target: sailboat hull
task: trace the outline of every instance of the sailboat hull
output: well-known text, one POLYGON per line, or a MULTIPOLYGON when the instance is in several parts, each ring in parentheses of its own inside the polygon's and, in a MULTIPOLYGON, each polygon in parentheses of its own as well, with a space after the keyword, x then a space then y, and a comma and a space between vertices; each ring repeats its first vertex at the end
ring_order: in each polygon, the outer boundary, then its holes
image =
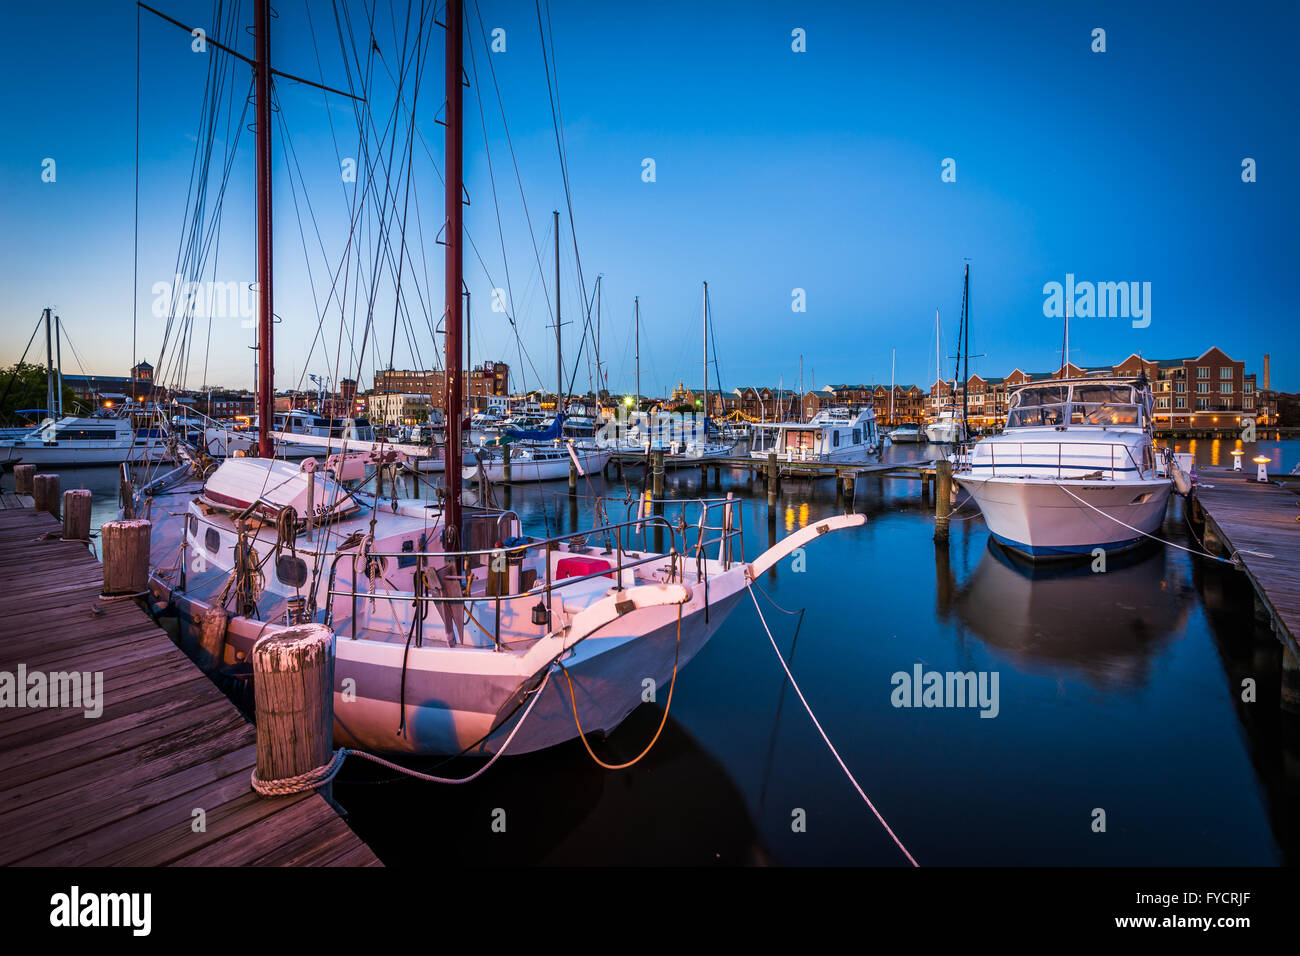
MULTIPOLYGON (((401 643, 351 639, 340 633, 335 645, 334 743, 381 752, 419 754, 496 753, 515 730, 530 699, 523 691, 534 691, 543 672, 529 672, 522 658, 485 649, 407 648, 401 643)), ((709 602, 706 614, 702 586, 694 587, 692 599, 682 609, 679 648, 676 605, 645 608, 575 645, 560 661, 569 677, 556 670, 509 745, 509 754, 522 754, 561 744, 578 736, 567 678, 571 678, 583 733, 611 732, 643 701, 665 702, 675 663, 679 671, 701 650, 744 592, 743 564, 709 581, 709 602)), ((156 573, 149 584, 157 608, 171 608, 178 616, 182 648, 197 649, 200 622, 210 605, 174 590, 156 573)), ((256 639, 279 628, 250 618, 231 617, 222 660, 226 666, 249 658, 256 639)))

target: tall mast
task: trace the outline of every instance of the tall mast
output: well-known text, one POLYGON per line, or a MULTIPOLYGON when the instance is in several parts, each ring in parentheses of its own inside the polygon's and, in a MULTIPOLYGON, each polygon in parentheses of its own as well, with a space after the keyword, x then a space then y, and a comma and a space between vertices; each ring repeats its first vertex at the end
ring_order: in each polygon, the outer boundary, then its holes
POLYGON ((894 403, 895 381, 896 348, 891 350, 891 380, 890 403, 889 423, 892 427, 894 423, 894 403))
POLYGON ((46 307, 44 314, 46 331, 47 373, 47 390, 46 411, 49 416, 56 417, 54 387, 52 330, 51 326, 52 318, 52 310, 46 307))
POLYGON ((707 282, 703 282, 702 303, 704 338, 703 348, 704 366, 704 380, 703 407, 705 415, 705 440, 707 441, 708 390, 708 307, 707 282))
POLYGON ((448 0, 446 9, 445 66, 446 119, 445 134, 445 201, 446 229, 444 302, 446 314, 445 353, 445 415, 447 436, 445 450, 444 543, 447 550, 459 550, 461 525, 462 393, 461 366, 461 337, 463 269, 462 150, 462 65, 463 15, 462 0, 448 0))
POLYGON ((636 410, 639 411, 639 407, 641 395, 639 354, 639 297, 634 297, 634 317, 635 339, 635 360, 636 364, 635 381, 635 396, 636 410))
POLYGON ((936 406, 935 410, 937 419, 940 413, 941 383, 941 363, 940 328, 940 320, 939 309, 936 308, 936 406))
POLYGON ((555 323, 557 374, 556 407, 557 414, 563 411, 563 371, 561 325, 560 284, 560 256, 559 213, 557 209, 553 214, 555 237, 555 323))
POLYGON ((968 430, 967 422, 968 418, 968 393, 969 371, 969 308, 968 304, 969 284, 969 264, 966 264, 964 274, 964 285, 961 327, 964 337, 960 345, 963 362, 962 384, 963 398, 962 417, 963 441, 968 430))
POLYGON ((61 318, 55 315, 55 365, 57 384, 55 395, 59 418, 63 416, 64 412, 63 401, 63 385, 61 363, 61 318))
POLYGON ((274 378, 273 335, 272 243, 271 78, 269 39, 270 0, 255 0, 255 96, 257 227, 257 261, 259 290, 257 408, 259 419, 258 445, 260 457, 271 458, 275 453, 271 434, 273 426, 273 382, 274 378))

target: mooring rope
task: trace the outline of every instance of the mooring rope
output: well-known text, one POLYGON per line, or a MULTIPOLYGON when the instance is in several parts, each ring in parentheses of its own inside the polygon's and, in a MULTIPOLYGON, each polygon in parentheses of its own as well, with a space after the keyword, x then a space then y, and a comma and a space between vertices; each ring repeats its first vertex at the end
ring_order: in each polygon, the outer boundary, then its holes
POLYGON ((1061 484, 1054 482, 1057 487, 1080 503, 1126 528, 1151 539, 1194 555, 1204 557, 1222 563, 1238 566, 1237 555, 1242 554, 1250 554, 1262 557, 1274 557, 1270 554, 1247 549, 1234 549, 1228 558, 1223 558, 1205 551, 1200 551, 1177 544, 1140 530, 1103 511, 1090 503, 1080 498, 1061 484))
POLYGON ((573 683, 567 669, 560 665, 567 681, 575 725, 584 747, 595 763, 606 770, 622 770, 632 767, 643 759, 655 745, 666 725, 672 702, 679 662, 682 615, 682 605, 678 604, 675 653, 673 671, 666 703, 660 725, 651 740, 640 754, 631 760, 621 764, 610 764, 600 759, 591 748, 579 720, 573 683))
POLYGON ((339 748, 326 764, 295 776, 268 781, 260 780, 254 768, 251 777, 252 789, 264 796, 287 796, 318 788, 331 782, 341 769, 348 756, 359 757, 405 775, 427 782, 453 785, 469 783, 488 771, 506 751, 524 724, 549 681, 552 672, 549 668, 523 714, 502 745, 483 767, 464 778, 445 778, 419 772, 365 751, 349 748, 339 748))
POLYGON ((767 624, 757 600, 752 583, 747 576, 747 588, 771 644, 791 685, 796 693, 821 737, 828 747, 838 764, 881 825, 914 868, 920 866, 886 821, 856 779, 823 729, 794 678, 767 624))

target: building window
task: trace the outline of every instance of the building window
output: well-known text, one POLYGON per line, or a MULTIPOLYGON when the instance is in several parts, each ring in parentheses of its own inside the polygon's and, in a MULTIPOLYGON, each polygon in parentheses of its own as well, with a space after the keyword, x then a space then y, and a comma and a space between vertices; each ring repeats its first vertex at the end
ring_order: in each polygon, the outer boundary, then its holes
POLYGON ((1221 383, 1220 388, 1220 393, 1228 395, 1232 394, 1233 390, 1232 383, 1228 382, 1229 383, 1221 383))
POLYGON ((1254 390, 1254 384, 1248 381, 1243 384, 1243 392, 1246 394, 1252 394, 1254 390))
POLYGON ((1197 393, 1208 393, 1209 389, 1209 382, 1197 382, 1197 393))
POLYGON ((1232 367, 1221 367, 1219 371, 1221 379, 1227 379, 1229 380, 1233 378, 1233 371, 1232 367))
POLYGON ((1157 408, 1166 409, 1170 408, 1170 397, 1161 397, 1157 398, 1157 408))
POLYGON ((1254 405, 1254 399, 1249 397, 1243 399, 1243 409, 1248 410, 1253 410, 1255 406, 1254 405))
POLYGON ((1210 368, 1203 366, 1197 368, 1197 378, 1209 378, 1210 368))
POLYGON ((1176 404, 1177 409, 1186 409, 1186 398, 1182 397, 1178 397, 1176 404))
POLYGON ((1178 381, 1176 384, 1176 392, 1182 393, 1186 391, 1186 383, 1183 381, 1178 381))
POLYGON ((1196 406, 1198 410, 1208 410, 1209 406, 1209 399, 1205 398, 1198 398, 1196 401, 1196 406))

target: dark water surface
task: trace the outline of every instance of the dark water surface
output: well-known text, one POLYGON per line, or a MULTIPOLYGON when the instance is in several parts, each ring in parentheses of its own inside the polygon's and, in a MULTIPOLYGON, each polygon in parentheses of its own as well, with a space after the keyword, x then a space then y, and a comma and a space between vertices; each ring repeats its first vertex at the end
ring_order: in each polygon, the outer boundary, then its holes
MULTIPOLYGON (((947 546, 933 542, 933 517, 916 481, 860 479, 852 503, 838 500, 834 482, 786 480, 771 522, 761 484, 750 489, 744 472, 723 472, 721 489, 743 498, 747 557, 807 523, 852 507, 869 516, 865 526, 824 536, 806 548, 806 568, 796 572, 789 558, 762 579, 761 588, 783 609, 804 609, 802 623, 759 599, 771 630, 822 726, 881 813, 921 864, 1279 864, 1300 860, 1300 726, 1279 708, 1281 645, 1253 622, 1249 584, 1233 569, 1158 543, 1111 562, 1103 575, 1084 565, 1033 571, 994 547, 973 502, 958 507, 947 546), (998 716, 982 719, 977 708, 895 708, 891 675, 922 670, 997 672, 998 716), (1241 702, 1241 681, 1257 680, 1258 702, 1241 702), (1106 832, 1093 832, 1096 809, 1106 812, 1106 832)), ((451 787, 417 782, 351 762, 333 790, 356 830, 389 865, 528 863, 669 863, 896 864, 905 862, 835 762, 782 673, 753 604, 746 598, 678 679, 665 731, 648 757, 628 771, 612 772, 596 767, 578 741, 540 754, 505 758, 473 784, 451 787)), ((510 500, 532 535, 571 529, 571 507, 562 482, 513 490, 510 500)), ((657 704, 642 705, 611 737, 591 744, 606 762, 624 762, 640 752, 659 726, 666 687, 657 704)), ((96 524, 116 513, 116 471, 101 469, 65 474, 64 485, 96 491, 96 524)), ((1176 495, 1160 536, 1194 549, 1176 495)), ((683 498, 701 494, 698 468, 668 473, 668 492, 683 498)), ((1280 472, 1300 461, 1300 441, 1260 444, 1280 472)), ((1230 464, 1232 443, 1202 441, 1193 449, 1203 464, 1230 464)), ((886 453, 901 460, 934 456, 932 447, 903 445, 886 453)), ((482 764, 462 759, 437 768, 441 775, 466 776, 482 764)), ((578 526, 590 521, 591 501, 576 502, 578 526)), ((600 493, 606 486, 596 479, 579 494, 600 493)), ((431 770, 438 760, 411 761, 411 766, 431 770)))

